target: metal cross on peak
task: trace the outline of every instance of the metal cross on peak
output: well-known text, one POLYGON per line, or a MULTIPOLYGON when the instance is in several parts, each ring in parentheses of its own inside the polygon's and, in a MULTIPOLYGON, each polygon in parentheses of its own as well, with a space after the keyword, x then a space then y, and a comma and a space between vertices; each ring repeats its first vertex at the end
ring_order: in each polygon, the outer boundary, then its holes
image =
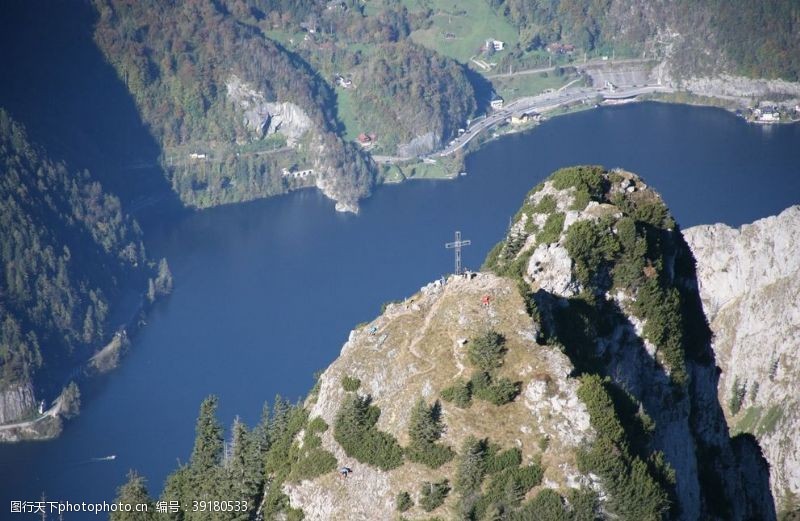
POLYGON ((461 246, 468 246, 471 244, 471 240, 461 240, 461 232, 456 230, 455 235, 455 241, 453 242, 446 243, 445 246, 448 249, 455 249, 455 274, 457 275, 461 274, 462 269, 461 262, 461 246))

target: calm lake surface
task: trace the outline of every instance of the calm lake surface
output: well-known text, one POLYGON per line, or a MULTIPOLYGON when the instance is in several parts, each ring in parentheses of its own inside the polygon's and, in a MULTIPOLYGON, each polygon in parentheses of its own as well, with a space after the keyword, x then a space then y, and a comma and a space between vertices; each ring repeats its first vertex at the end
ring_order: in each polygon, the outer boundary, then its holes
POLYGON ((238 413, 250 426, 257 422, 263 403, 279 393, 296 401, 312 387, 312 373, 327 366, 336 356, 354 324, 376 317, 383 302, 408 296, 423 285, 452 269, 452 252, 442 247, 459 229, 473 244, 464 250, 464 265, 477 268, 492 245, 498 241, 527 191, 557 167, 589 162, 632 170, 661 192, 682 227, 719 221, 738 226, 800 202, 800 126, 763 127, 750 125, 722 110, 648 103, 594 110, 555 119, 529 133, 493 141, 467 160, 468 175, 452 182, 421 181, 380 188, 363 204, 360 216, 335 214, 332 203, 313 190, 276 199, 203 211, 156 228, 148 237, 150 253, 168 258, 177 283, 173 295, 155 308, 118 370, 84 385, 83 413, 53 442, 0 446, 0 517, 5 518, 10 500, 38 500, 44 491, 49 500, 110 501, 131 467, 148 478, 151 494, 158 495, 166 475, 191 454, 196 414, 201 400, 212 392, 220 397, 220 419, 228 426, 238 413), (115 461, 92 460, 114 454, 115 461))

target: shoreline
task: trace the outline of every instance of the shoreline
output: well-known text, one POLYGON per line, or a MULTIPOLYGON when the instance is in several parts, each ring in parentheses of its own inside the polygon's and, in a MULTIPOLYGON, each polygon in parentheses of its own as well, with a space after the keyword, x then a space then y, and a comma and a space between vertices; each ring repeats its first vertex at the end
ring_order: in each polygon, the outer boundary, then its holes
MULTIPOLYGON (((462 162, 469 155, 479 150, 485 144, 506 136, 532 131, 540 125, 553 118, 602 107, 648 102, 682 105, 693 107, 704 107, 721 109, 743 119, 746 123, 765 127, 796 124, 800 123, 800 119, 775 121, 763 121, 747 119, 737 112, 737 104, 730 99, 708 96, 699 96, 686 91, 674 90, 637 95, 631 98, 606 98, 602 102, 592 104, 579 101, 573 101, 555 105, 539 112, 547 118, 531 123, 525 123, 515 126, 506 119, 501 119, 481 129, 462 147, 458 149, 463 151, 462 162), (497 132, 498 128, 503 128, 509 126, 508 130, 497 132), (672 98, 674 96, 687 97, 683 100, 672 98), (491 134, 483 131, 495 130, 491 134)), ((379 168, 392 167, 414 167, 432 159, 437 160, 448 156, 442 155, 448 148, 444 148, 428 153, 422 161, 413 157, 392 161, 376 162, 379 168)), ((380 179, 375 185, 394 185, 409 181, 454 180, 460 178, 459 171, 454 170, 443 175, 435 176, 405 176, 399 179, 388 180, 380 179)))
POLYGON ((0 444, 10 444, 28 441, 48 441, 58 438, 63 431, 65 419, 62 413, 62 401, 64 390, 69 382, 79 383, 116 369, 127 348, 131 345, 131 341, 146 323, 145 318, 155 304, 169 295, 164 295, 149 303, 144 296, 140 296, 140 301, 127 321, 117 328, 105 344, 86 359, 73 366, 64 388, 54 400, 49 408, 41 413, 36 412, 19 421, 0 425, 0 444))

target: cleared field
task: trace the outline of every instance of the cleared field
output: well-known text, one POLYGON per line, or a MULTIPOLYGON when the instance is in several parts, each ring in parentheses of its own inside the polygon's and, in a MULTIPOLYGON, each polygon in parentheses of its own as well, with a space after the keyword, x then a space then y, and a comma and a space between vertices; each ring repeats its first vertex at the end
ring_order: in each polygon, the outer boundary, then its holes
POLYGON ((337 97, 337 113, 339 119, 345 127, 344 138, 351 141, 355 140, 361 131, 361 125, 358 120, 355 102, 353 98, 352 91, 342 88, 336 88, 335 90, 337 97))
MULTIPOLYGON (((485 0, 405 0, 404 3, 411 12, 429 8, 433 11, 432 24, 429 28, 415 31, 410 35, 413 41, 459 61, 466 64, 471 57, 478 54, 486 39, 491 38, 505 42, 506 48, 513 47, 518 41, 518 31, 491 8, 485 0)), ((508 51, 498 51, 501 54, 508 51)))

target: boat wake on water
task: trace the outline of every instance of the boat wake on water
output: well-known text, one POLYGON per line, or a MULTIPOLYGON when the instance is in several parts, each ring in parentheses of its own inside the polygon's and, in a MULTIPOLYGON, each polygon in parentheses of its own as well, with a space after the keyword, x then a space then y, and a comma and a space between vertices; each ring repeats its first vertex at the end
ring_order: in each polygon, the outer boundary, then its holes
POLYGON ((108 455, 110 456, 90 458, 92 459, 90 461, 94 462, 111 461, 115 460, 116 459, 116 455, 108 455))

